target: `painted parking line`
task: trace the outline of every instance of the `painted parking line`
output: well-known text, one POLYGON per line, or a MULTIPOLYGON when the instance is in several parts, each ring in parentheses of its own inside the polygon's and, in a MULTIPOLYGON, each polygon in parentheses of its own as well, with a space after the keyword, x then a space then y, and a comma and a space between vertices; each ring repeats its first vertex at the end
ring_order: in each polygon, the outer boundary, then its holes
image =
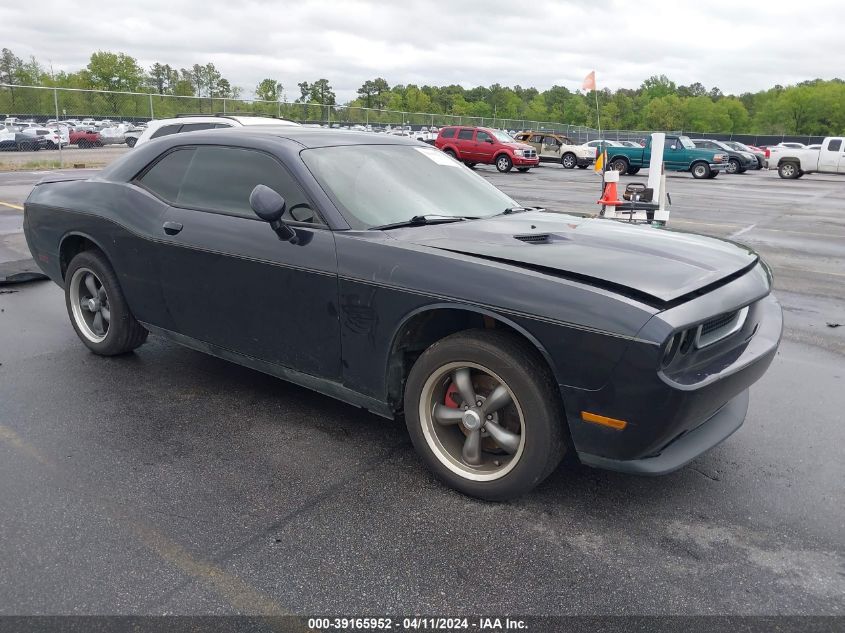
POLYGON ((0 201, 0 206, 4 206, 10 208, 23 211, 23 206, 11 203, 4 202, 0 201))

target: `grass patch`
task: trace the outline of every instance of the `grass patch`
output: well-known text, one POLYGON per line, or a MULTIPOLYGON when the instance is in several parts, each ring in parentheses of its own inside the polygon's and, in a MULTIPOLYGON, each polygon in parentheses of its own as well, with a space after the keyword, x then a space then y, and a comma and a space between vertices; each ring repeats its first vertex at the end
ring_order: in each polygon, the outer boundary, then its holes
MULTIPOLYGON (((33 160, 24 162, 0 162, 0 172, 5 171, 53 170, 54 169, 68 169, 73 168, 75 161, 64 161, 64 164, 57 160, 33 160)), ((105 166, 106 162, 102 160, 84 160, 85 168, 93 168, 105 166)))

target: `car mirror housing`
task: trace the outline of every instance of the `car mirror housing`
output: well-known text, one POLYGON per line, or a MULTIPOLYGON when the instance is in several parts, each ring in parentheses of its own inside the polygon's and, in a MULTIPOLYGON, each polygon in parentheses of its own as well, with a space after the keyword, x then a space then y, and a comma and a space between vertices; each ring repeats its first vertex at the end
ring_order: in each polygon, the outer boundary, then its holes
POLYGON ((249 201, 252 209, 259 218, 269 223, 271 227, 276 233, 280 240, 296 243, 297 239, 296 232, 282 220, 286 207, 285 200, 279 193, 267 186, 260 184, 255 186, 250 195, 249 201))

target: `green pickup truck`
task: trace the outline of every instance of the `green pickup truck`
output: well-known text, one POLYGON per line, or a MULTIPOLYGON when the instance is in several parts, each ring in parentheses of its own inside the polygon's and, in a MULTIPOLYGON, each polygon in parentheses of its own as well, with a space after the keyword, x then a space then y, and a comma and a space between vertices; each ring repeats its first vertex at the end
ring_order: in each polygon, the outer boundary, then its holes
MULTIPOLYGON (((728 154, 697 148, 687 136, 667 135, 665 139, 663 158, 666 171, 689 171, 695 179, 715 178, 721 170, 726 168, 729 162, 728 154)), ((622 173, 635 174, 642 168, 648 168, 651 157, 651 136, 644 147, 631 147, 617 146, 607 147, 608 164, 610 168, 622 173)))

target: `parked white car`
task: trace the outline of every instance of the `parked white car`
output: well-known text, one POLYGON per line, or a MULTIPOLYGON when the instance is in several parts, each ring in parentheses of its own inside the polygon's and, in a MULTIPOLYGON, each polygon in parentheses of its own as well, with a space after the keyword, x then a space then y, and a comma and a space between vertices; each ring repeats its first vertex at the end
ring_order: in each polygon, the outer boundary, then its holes
POLYGON ((583 144, 584 147, 588 147, 594 149, 598 147, 603 144, 608 147, 614 147, 623 146, 619 142, 611 140, 603 139, 599 139, 595 140, 589 141, 583 144))
POLYGON ((780 177, 786 179, 796 179, 808 173, 826 173, 845 174, 845 137, 826 137, 822 143, 820 150, 805 148, 796 149, 785 147, 773 147, 768 149, 768 169, 777 169, 780 177))
POLYGON ((288 120, 269 117, 228 115, 218 116, 188 116, 150 121, 144 131, 137 139, 133 146, 141 145, 153 139, 172 134, 211 129, 256 125, 299 126, 300 124, 288 120))
POLYGON ((47 144, 47 149, 58 149, 60 145, 63 147, 69 143, 69 138, 63 138, 56 130, 35 126, 21 128, 21 133, 33 137, 43 137, 47 144))

